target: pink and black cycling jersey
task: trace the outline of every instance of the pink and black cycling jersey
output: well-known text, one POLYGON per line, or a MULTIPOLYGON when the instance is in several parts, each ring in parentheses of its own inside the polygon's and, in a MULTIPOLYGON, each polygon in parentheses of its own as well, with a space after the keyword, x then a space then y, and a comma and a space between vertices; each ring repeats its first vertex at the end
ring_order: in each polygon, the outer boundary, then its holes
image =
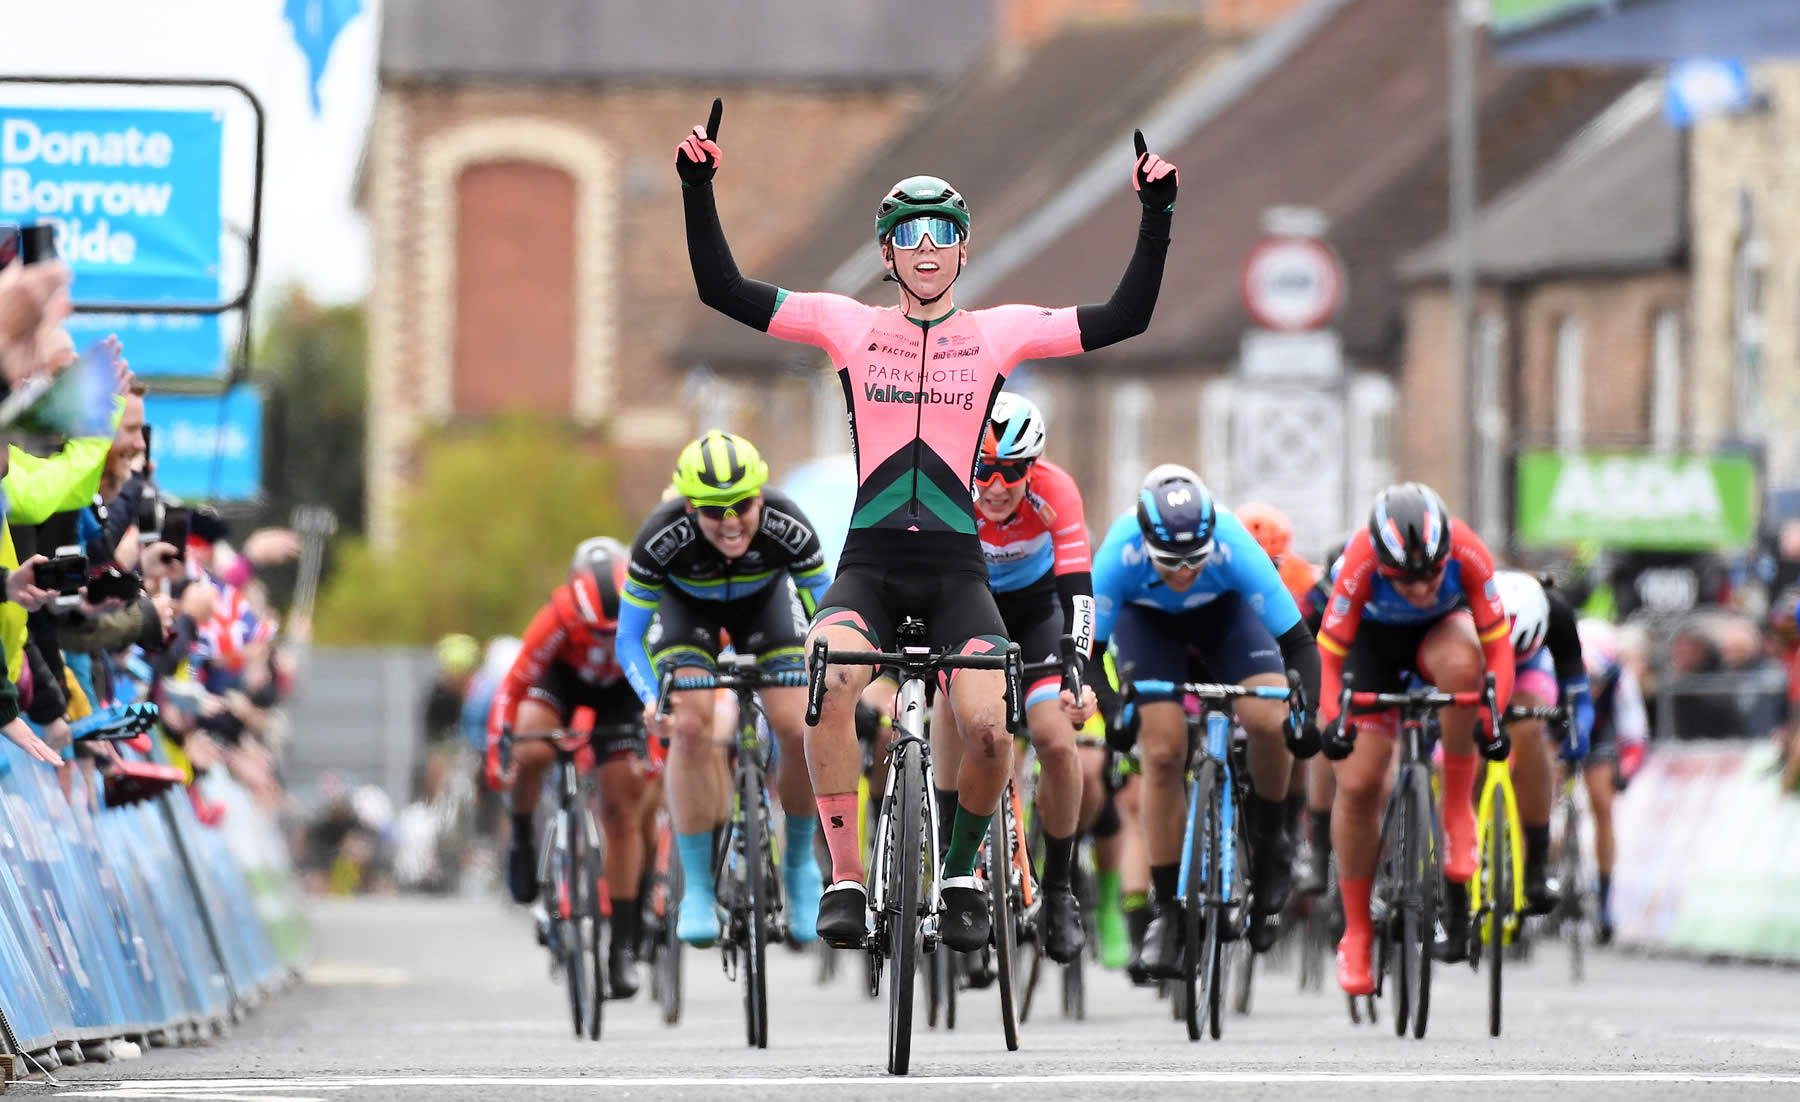
POLYGON ((955 537, 951 546, 971 556, 978 554, 977 516, 969 489, 981 436, 994 400, 1014 366, 1025 359, 1075 355, 1084 350, 1075 308, 1050 309, 1017 304, 951 314, 930 323, 911 320, 897 306, 875 307, 838 294, 779 292, 767 332, 779 338, 812 344, 828 352, 845 392, 859 485, 843 559, 854 560, 857 549, 891 555, 893 532, 938 533, 955 537))
POLYGON ((970 487, 979 443, 993 402, 1012 368, 1025 359, 1069 356, 1111 345, 1145 331, 1153 314, 1169 243, 1171 208, 1143 210, 1133 253, 1117 286, 1106 302, 1063 308, 1009 305, 971 311, 957 310, 931 322, 909 318, 899 306, 875 307, 835 293, 795 293, 741 275, 729 251, 709 182, 682 190, 689 256, 700 300, 730 317, 779 338, 818 346, 828 354, 844 388, 858 479, 857 495, 839 568, 840 578, 858 568, 928 580, 953 574, 985 575, 970 487))

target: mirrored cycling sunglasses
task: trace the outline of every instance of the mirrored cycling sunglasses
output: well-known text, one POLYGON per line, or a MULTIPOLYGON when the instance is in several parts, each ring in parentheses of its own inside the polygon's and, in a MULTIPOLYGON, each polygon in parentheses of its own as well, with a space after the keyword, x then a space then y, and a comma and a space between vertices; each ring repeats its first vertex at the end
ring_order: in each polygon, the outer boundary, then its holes
POLYGON ((947 218, 924 216, 900 223, 894 227, 889 239, 895 248, 903 250, 916 249, 928 235, 936 248, 943 249, 951 248, 960 241, 961 233, 957 223, 947 218))
POLYGON ((1146 548, 1150 559, 1156 565, 1168 570, 1187 568, 1197 570, 1203 567, 1209 558, 1212 550, 1212 542, 1209 540, 1202 545, 1184 552, 1172 552, 1150 547, 1146 548))
POLYGON ((1377 571, 1382 577, 1394 582, 1407 583, 1427 583, 1436 581, 1444 574, 1444 565, 1440 564, 1436 568, 1424 573, 1410 572, 1403 569, 1396 570, 1382 565, 1378 565, 1377 571))
POLYGON ((997 480, 1005 487, 1009 489, 1021 484, 1028 478, 1035 460, 1029 459, 990 462, 984 459, 978 459, 975 470, 974 481, 976 485, 984 488, 990 486, 997 480))
POLYGON ((722 521, 729 516, 740 516, 759 495, 752 494, 727 504, 703 504, 690 500, 690 504, 701 517, 714 521, 722 521))

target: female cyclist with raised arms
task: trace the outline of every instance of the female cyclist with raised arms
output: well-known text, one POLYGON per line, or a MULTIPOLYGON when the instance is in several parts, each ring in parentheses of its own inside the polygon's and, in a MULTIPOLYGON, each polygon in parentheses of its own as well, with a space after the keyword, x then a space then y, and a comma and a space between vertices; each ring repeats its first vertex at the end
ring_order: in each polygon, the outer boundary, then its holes
MULTIPOLYGON (((1145 150, 1140 134, 1132 182, 1144 206, 1133 254, 1119 285, 1106 303, 1056 309, 1014 304, 967 312, 954 305, 951 288, 968 259, 969 205, 957 190, 938 177, 914 176, 895 185, 878 204, 875 234, 886 268, 900 290, 899 304, 878 308, 835 293, 794 293, 740 275, 718 220, 711 182, 720 162, 718 100, 708 126, 696 128, 677 148, 690 260, 701 301, 735 319, 782 339, 812 344, 828 352, 846 393, 859 488, 838 572, 812 623, 807 646, 820 637, 833 649, 860 650, 894 645, 894 631, 903 617, 916 616, 928 624, 930 645, 977 653, 1005 646, 1005 628, 989 587, 969 484, 989 411, 1013 366, 1025 359, 1075 355, 1142 333, 1149 324, 1160 285, 1179 178, 1174 166, 1145 150)), ((987 942, 988 906, 972 875, 977 853, 1010 770, 1011 742, 1004 725, 1004 674, 969 669, 948 680, 947 691, 965 745, 942 894, 944 943, 967 952, 987 942)), ((832 883, 821 897, 819 937, 840 948, 861 946, 868 921, 862 857, 857 845, 856 790, 862 761, 854 730, 854 705, 873 672, 859 667, 832 666, 819 726, 807 732, 807 758, 832 863, 832 883)), ((1081 715, 1081 702, 1064 693, 1061 702, 1072 718, 1081 715)))

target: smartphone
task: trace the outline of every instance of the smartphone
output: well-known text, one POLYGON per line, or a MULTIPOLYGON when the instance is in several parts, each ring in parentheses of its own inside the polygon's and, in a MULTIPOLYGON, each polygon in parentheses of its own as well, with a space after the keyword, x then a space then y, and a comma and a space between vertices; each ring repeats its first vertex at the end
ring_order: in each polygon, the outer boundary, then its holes
POLYGON ((36 565, 34 572, 34 580, 39 588, 53 591, 63 596, 71 596, 79 593, 88 582, 88 560, 83 553, 65 553, 68 548, 59 548, 59 553, 36 565))
POLYGON ((10 265, 18 258, 20 250, 20 228, 17 224, 9 223, 0 223, 0 268, 10 265))
POLYGON ((188 508, 179 506, 164 506, 161 530, 162 541, 171 545, 175 548, 174 558, 179 560, 185 559, 185 547, 188 535, 188 508))
POLYGON ((154 485, 145 485, 140 500, 136 523, 139 534, 140 546, 147 546, 162 539, 162 530, 165 511, 161 504, 159 495, 154 485))
POLYGON ((109 599, 117 599, 124 602, 134 601, 142 592, 142 580, 138 575, 119 571, 109 566, 102 573, 87 580, 86 591, 88 600, 96 604, 109 599))
POLYGON ((21 227, 19 252, 23 262, 28 265, 56 259, 55 229, 54 225, 42 223, 21 227))

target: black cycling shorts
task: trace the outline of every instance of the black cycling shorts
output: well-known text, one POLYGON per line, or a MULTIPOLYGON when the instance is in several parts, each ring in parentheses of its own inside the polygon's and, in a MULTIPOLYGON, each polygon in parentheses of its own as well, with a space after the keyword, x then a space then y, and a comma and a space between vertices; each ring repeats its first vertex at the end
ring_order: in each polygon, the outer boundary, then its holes
MULTIPOLYGON (((1421 681, 1428 681, 1429 675, 1422 669, 1421 648, 1427 635, 1445 618, 1457 615, 1469 616, 1467 606, 1459 604, 1437 619, 1415 624, 1392 624, 1366 619, 1361 621, 1344 661, 1343 671, 1354 691, 1387 693, 1408 691, 1421 681)), ((1359 714, 1386 710, 1359 707, 1353 710, 1359 714)))
MULTIPOLYGON (((1039 589, 994 594, 1007 637, 1020 644, 1023 663, 1029 664, 1060 660, 1059 642, 1065 628, 1061 596, 1056 592, 1039 589)), ((1061 689, 1061 673, 1051 673, 1027 680, 1025 705, 1029 708, 1044 701, 1056 701, 1061 689)))
MULTIPOLYGON (((1115 662, 1121 672, 1129 664, 1133 680, 1160 680, 1179 684, 1191 680, 1238 685, 1258 674, 1284 674, 1285 666, 1279 645, 1250 604, 1235 592, 1224 594, 1181 614, 1128 603, 1120 609, 1112 634, 1115 662)), ((1173 693, 1138 691, 1137 698, 1142 704, 1177 699, 1173 693)))
POLYGON ((566 663, 557 662, 550 665, 539 682, 527 691, 526 697, 544 704, 556 712, 564 729, 568 730, 577 710, 585 707, 593 712, 595 729, 631 724, 635 733, 603 734, 591 744, 596 758, 601 761, 628 755, 643 755, 646 751, 645 735, 640 722, 643 705, 625 678, 604 684, 587 680, 566 663))
POLYGON ((856 628, 876 651, 896 646, 896 630, 903 617, 915 617, 925 622, 927 646, 960 652, 969 641, 980 640, 999 650, 1007 645, 1006 627, 989 586, 984 562, 973 569, 952 563, 939 572, 912 570, 884 572, 868 566, 852 566, 842 569, 822 598, 813 626, 839 622, 856 628))
POLYGON ((785 574, 754 595, 731 601, 710 601, 689 597, 671 585, 663 590, 647 640, 652 663, 659 671, 669 665, 713 670, 721 647, 720 629, 729 634, 732 647, 740 654, 752 655, 766 673, 804 669, 804 643, 808 621, 795 584, 785 574))

